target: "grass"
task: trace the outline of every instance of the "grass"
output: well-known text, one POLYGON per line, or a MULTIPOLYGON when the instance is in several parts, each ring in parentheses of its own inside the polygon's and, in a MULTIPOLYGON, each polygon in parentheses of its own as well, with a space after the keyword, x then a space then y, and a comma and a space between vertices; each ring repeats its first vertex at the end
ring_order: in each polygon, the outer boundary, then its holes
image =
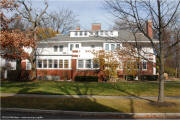
MULTIPOLYGON (((128 82, 108 83, 101 83, 91 82, 87 83, 71 82, 65 82, 47 81, 27 82, 17 82, 3 81, 2 80, 0 89, 1 93, 7 93, 36 94, 50 94, 69 95, 99 95, 118 96, 157 96, 158 94, 158 83, 156 82, 128 82)), ((180 82, 166 82, 165 87, 165 95, 168 96, 180 96, 180 82)))
POLYGON ((179 113, 180 111, 180 102, 179 100, 171 99, 167 99, 167 102, 173 103, 172 105, 168 106, 158 106, 155 104, 151 104, 154 102, 147 100, 138 99, 118 98, 114 99, 110 98, 47 98, 29 97, 12 96, 10 97, 1 97, 1 105, 2 107, 11 108, 16 108, 14 107, 21 108, 41 109, 60 110, 80 111, 87 111, 96 112, 94 111, 101 112, 112 112, 131 113, 179 113))

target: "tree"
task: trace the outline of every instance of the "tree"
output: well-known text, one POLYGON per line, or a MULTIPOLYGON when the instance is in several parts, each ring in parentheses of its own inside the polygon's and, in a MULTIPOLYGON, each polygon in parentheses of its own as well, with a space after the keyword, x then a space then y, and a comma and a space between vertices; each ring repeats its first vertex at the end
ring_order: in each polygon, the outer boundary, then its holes
POLYGON ((102 72, 106 75, 104 76, 106 80, 113 81, 118 77, 117 69, 119 65, 119 60, 116 56, 115 52, 109 51, 99 50, 101 51, 92 51, 92 52, 94 56, 94 62, 99 64, 100 70, 102 72))
POLYGON ((50 28, 46 28, 38 27, 37 30, 37 38, 38 40, 42 40, 56 36, 56 34, 57 34, 59 33, 50 28))
POLYGON ((21 8, 15 10, 19 11, 18 12, 20 16, 21 15, 23 19, 27 21, 27 23, 28 21, 31 27, 30 28, 30 32, 32 33, 35 44, 35 47, 31 48, 31 53, 30 51, 28 60, 30 61, 32 69, 31 72, 31 78, 29 79, 34 80, 36 80, 37 75, 36 68, 36 61, 37 47, 38 41, 39 43, 37 36, 37 28, 39 27, 42 20, 45 14, 48 7, 48 6, 47 2, 44 2, 45 6, 43 10, 39 11, 36 11, 36 10, 32 8, 32 3, 31 1, 19 0, 18 2, 21 6, 21 8))
POLYGON ((148 0, 140 0, 142 1, 136 0, 127 0, 123 1, 119 0, 113 0, 111 1, 105 1, 107 8, 113 11, 112 14, 116 16, 119 20, 124 21, 124 22, 127 26, 131 28, 134 27, 146 37, 155 51, 157 57, 159 61, 159 67, 160 67, 159 71, 160 75, 159 80, 159 89, 158 102, 164 102, 164 66, 165 52, 164 54, 165 49, 171 50, 169 49, 171 49, 178 44, 180 40, 179 39, 175 42, 172 44, 168 45, 166 48, 164 44, 165 38, 163 37, 165 30, 170 27, 173 28, 175 24, 173 24, 178 16, 178 12, 180 3, 180 1, 173 1, 173 4, 171 1, 165 0, 158 0, 154 1, 148 0), (157 46, 154 42, 154 38, 149 36, 149 32, 148 34, 144 26, 145 21, 149 20, 150 19, 151 19, 154 32, 157 33, 157 38, 156 38, 159 42, 159 46, 157 46))
POLYGON ((17 30, 13 30, 13 29, 9 27, 12 22, 20 19, 17 15, 9 17, 5 16, 4 12, 13 12, 18 6, 17 2, 14 0, 2 0, 1 2, 0 0, 1 6, 1 22, 2 20, 1 27, 1 32, 0 36, 1 46, 1 56, 6 59, 9 60, 16 60, 17 66, 16 64, 16 69, 18 73, 18 78, 16 79, 20 80, 21 78, 21 60, 29 57, 29 55, 28 53, 24 51, 24 47, 28 47, 27 48, 31 47, 33 48, 35 46, 34 41, 35 40, 31 39, 27 36, 26 36, 24 32, 17 30))
POLYGON ((60 10, 57 12, 58 11, 54 11, 50 13, 48 13, 49 19, 45 19, 45 23, 47 23, 48 27, 49 27, 63 34, 63 33, 67 33, 68 31, 73 29, 77 23, 79 21, 76 18, 76 17, 73 12, 73 11, 66 9, 62 9, 60 10))

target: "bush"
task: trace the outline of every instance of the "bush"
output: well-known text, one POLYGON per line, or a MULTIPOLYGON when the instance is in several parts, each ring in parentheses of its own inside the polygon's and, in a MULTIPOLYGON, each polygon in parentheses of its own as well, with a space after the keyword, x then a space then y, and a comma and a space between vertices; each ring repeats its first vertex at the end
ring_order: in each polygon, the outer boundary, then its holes
POLYGON ((16 70, 8 70, 7 79, 11 81, 29 81, 29 71, 25 71, 27 70, 21 72, 21 80, 18 80, 18 76, 19 72, 16 70))
POLYGON ((154 81, 158 79, 158 75, 141 75, 141 80, 145 80, 154 81))
POLYGON ((127 75, 126 78, 126 80, 134 80, 135 78, 135 76, 131 75, 127 75))
POLYGON ((75 81, 84 82, 98 82, 98 77, 96 76, 76 76, 75 79, 75 81))

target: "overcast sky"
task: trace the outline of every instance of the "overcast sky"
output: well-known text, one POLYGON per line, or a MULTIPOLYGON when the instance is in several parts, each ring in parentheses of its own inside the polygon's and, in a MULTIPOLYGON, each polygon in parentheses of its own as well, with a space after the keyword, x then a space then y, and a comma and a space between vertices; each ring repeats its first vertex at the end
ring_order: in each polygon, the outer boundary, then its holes
MULTIPOLYGON (((77 14, 77 18, 79 21, 79 26, 80 24, 81 29, 91 29, 91 24, 94 23, 101 23, 102 29, 110 29, 113 24, 113 20, 111 16, 108 11, 104 8, 104 0, 47 0, 49 4, 49 6, 48 11, 52 11, 60 9, 65 8, 72 10, 75 14, 76 16, 77 14)), ((42 6, 42 1, 38 0, 34 0, 33 3, 34 3, 34 7, 38 7, 42 6)))

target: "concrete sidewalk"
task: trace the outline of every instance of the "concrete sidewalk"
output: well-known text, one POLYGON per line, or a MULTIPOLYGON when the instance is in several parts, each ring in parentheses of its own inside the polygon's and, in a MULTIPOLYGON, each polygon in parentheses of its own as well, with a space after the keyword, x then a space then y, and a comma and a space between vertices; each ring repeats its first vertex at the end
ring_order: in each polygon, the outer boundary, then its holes
MULTIPOLYGON (((158 97, 156 96, 106 96, 90 95, 50 95, 34 94, 24 94, 8 93, 1 93, 0 96, 16 96, 31 97, 36 97, 51 98, 118 98, 116 99, 121 98, 126 98, 141 99, 155 99, 158 97)), ((167 96, 164 98, 171 99, 180 99, 180 96, 167 96)))

